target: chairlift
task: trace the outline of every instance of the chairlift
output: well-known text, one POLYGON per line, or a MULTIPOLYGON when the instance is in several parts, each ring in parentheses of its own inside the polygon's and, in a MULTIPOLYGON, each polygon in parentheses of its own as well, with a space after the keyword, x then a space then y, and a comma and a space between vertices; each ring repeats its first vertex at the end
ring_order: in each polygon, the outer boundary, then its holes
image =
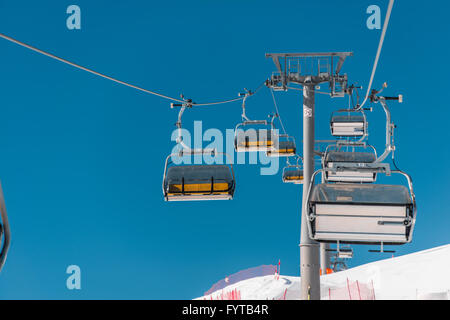
POLYGON ((297 157, 297 161, 296 165, 291 165, 288 160, 288 162, 287 166, 283 168, 282 179, 284 183, 303 184, 304 179, 303 170, 299 164, 298 161, 302 159, 298 156, 297 157))
MULTIPOLYGON (((163 193, 166 201, 183 201, 206 200, 230 200, 233 198, 236 184, 232 165, 173 165, 171 159, 180 154, 171 154, 166 159, 163 180, 163 193)), ((205 151, 193 152, 190 154, 202 153, 205 151)), ((215 153, 218 154, 225 154, 223 153, 215 153)))
POLYGON ((272 150, 274 145, 272 138, 271 129, 267 127, 269 125, 267 121, 252 121, 245 121, 237 125, 235 129, 235 150, 238 152, 267 152, 272 150), (239 127, 246 127, 245 130, 239 127))
POLYGON ((266 155, 270 157, 290 157, 295 155, 296 153, 296 146, 295 142, 293 138, 286 135, 279 135, 277 140, 276 138, 275 141, 273 149, 266 152, 266 155), (279 139, 284 139, 282 140, 279 139))
POLYGON ((271 119, 272 135, 273 147, 265 153, 269 157, 290 157, 296 155, 296 149, 295 138, 287 134, 281 118, 278 112, 277 104, 272 89, 271 90, 273 99, 276 113, 271 115, 272 121, 271 119), (275 119, 278 119, 283 133, 281 134, 274 128, 276 127, 274 124, 275 119))
POLYGON ((349 245, 341 247, 339 245, 339 241, 336 249, 328 249, 325 251, 332 252, 336 255, 337 258, 344 259, 349 259, 353 258, 353 250, 349 245))
POLYGON ((339 110, 332 113, 330 123, 331 133, 333 136, 344 137, 362 137, 367 136, 367 128, 368 126, 364 112, 361 110, 357 111, 349 109, 342 109, 344 110, 339 110))
POLYGON ((398 245, 411 242, 416 215, 416 207, 415 198, 410 177, 406 173, 399 171, 391 171, 391 173, 398 173, 404 176, 408 182, 409 189, 402 185, 360 184, 335 184, 325 183, 313 185, 314 178, 318 172, 324 172, 321 168, 312 175, 312 182, 307 197, 307 212, 309 220, 308 229, 312 239, 321 242, 332 242, 368 244, 381 244, 379 243, 398 245))
POLYGON ((228 156, 226 153, 218 152, 214 149, 191 149, 183 142, 181 133, 182 127, 181 118, 186 108, 192 107, 191 100, 186 103, 180 104, 171 104, 172 108, 176 106, 181 107, 176 125, 178 129, 177 143, 181 148, 180 152, 171 154, 166 158, 162 185, 164 197, 166 201, 183 201, 206 200, 229 200, 233 198, 236 184, 231 160, 229 165, 215 165, 211 164, 201 165, 173 165, 173 159, 175 156, 182 157, 185 155, 191 156, 209 154, 213 156, 220 155, 228 156))
POLYGON ((260 151, 265 152, 273 150, 274 145, 272 137, 272 124, 266 120, 250 120, 245 113, 245 103, 246 99, 252 92, 248 92, 240 95, 244 95, 242 106, 243 111, 242 116, 243 122, 238 124, 235 129, 235 140, 234 138, 235 150, 238 152, 258 152, 260 151))
POLYGON ((343 246, 345 247, 338 248, 337 252, 338 256, 338 258, 345 259, 349 259, 353 258, 353 249, 349 246, 343 246))
POLYGON ((353 252, 351 249, 350 251, 342 250, 343 251, 339 251, 338 256, 339 258, 344 259, 349 259, 353 258, 353 252))
POLYGON ((273 148, 267 151, 266 155, 270 157, 288 157, 295 156, 296 152, 296 148, 295 139, 292 137, 286 134, 282 134, 278 135, 272 135, 273 138, 274 136, 273 143, 273 148))
POLYGON ((356 148, 352 147, 352 151, 342 151, 340 147, 337 150, 329 151, 328 146, 323 158, 323 166, 325 169, 325 180, 328 182, 343 182, 350 183, 348 182, 361 183, 371 183, 376 181, 377 171, 379 171, 379 165, 373 165, 377 158, 375 147, 369 145, 373 150, 373 152, 357 152, 353 151, 356 148))

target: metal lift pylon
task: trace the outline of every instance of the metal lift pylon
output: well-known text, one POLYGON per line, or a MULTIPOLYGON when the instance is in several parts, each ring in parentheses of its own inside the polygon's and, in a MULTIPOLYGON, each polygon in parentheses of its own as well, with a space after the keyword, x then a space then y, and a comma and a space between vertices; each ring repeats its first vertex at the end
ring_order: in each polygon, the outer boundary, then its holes
POLYGON ((268 53, 265 57, 272 58, 277 70, 266 83, 267 86, 279 91, 287 91, 290 83, 303 86, 303 143, 304 177, 301 221, 300 254, 301 300, 320 300, 320 277, 319 244, 311 239, 308 234, 307 213, 306 209, 307 203, 306 198, 314 169, 314 154, 315 97, 316 86, 323 83, 329 83, 331 97, 344 97, 347 89, 347 74, 339 74, 347 56, 352 56, 352 52, 332 52, 328 53, 268 53))

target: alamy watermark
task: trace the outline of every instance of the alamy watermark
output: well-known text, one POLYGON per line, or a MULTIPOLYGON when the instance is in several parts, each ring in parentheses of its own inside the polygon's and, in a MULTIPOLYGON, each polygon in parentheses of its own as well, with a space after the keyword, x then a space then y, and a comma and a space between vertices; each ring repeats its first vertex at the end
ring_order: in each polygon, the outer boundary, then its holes
POLYGON ((81 290, 81 270, 79 266, 77 265, 69 265, 66 270, 66 273, 70 275, 69 276, 66 281, 66 285, 67 289, 72 290, 81 290))
POLYGON ((381 29, 381 11, 379 6, 375 5, 371 5, 367 8, 366 13, 371 15, 367 18, 366 24, 368 29, 370 30, 377 29, 381 29))
POLYGON ((79 6, 75 5, 69 5, 66 10, 66 13, 71 15, 66 19, 66 25, 69 30, 80 30, 81 28, 81 10, 79 6))

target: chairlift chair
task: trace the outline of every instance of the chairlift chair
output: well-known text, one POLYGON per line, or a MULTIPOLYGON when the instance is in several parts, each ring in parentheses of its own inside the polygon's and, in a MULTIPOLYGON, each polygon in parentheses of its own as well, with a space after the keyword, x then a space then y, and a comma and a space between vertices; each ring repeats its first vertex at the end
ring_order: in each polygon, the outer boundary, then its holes
POLYGON ((332 113, 330 121, 331 134, 334 136, 343 137, 362 137, 367 135, 367 129, 368 125, 367 123, 365 114, 361 111, 357 111, 346 109, 342 110, 339 110, 332 113))
POLYGON ((268 122, 263 120, 262 121, 256 120, 250 120, 238 124, 235 129, 235 140, 234 138, 235 150, 238 152, 260 152, 258 151, 267 152, 273 150, 274 144, 272 138, 272 131, 268 122), (244 131, 243 127, 247 128, 244 131))
POLYGON ((349 259, 353 258, 353 249, 350 247, 346 247, 344 248, 340 248, 338 252, 338 258, 345 259, 349 259))
POLYGON ((235 129, 235 136, 234 140, 235 150, 238 152, 258 152, 260 151, 265 152, 273 150, 274 145, 272 135, 273 123, 266 120, 250 120, 246 115, 246 110, 245 103, 248 96, 252 95, 252 93, 248 91, 245 93, 238 94, 243 97, 242 104, 242 113, 241 117, 243 122, 238 124, 235 129))
POLYGON ((270 157, 288 157, 295 156, 296 154, 296 148, 295 139, 286 134, 275 135, 275 134, 271 136, 275 138, 274 140, 273 138, 274 143, 272 144, 274 144, 273 148, 267 151, 266 155, 270 157))
POLYGON ((338 240, 338 245, 336 249, 328 249, 325 251, 332 252, 337 258, 344 259, 349 259, 353 258, 353 249, 349 246, 339 247, 340 242, 338 240))
MULTIPOLYGON (((318 184, 310 187, 307 197, 307 210, 309 219, 308 230, 312 239, 321 242, 332 242, 368 244, 388 244, 398 245, 411 242, 416 214, 415 198, 410 177, 401 171, 392 171, 392 173, 399 173, 407 178, 409 189, 402 185, 360 184, 336 184, 328 183, 318 184)), ((312 182, 317 173, 324 171, 320 169, 313 174, 312 182)))
POLYGON ((303 170, 299 164, 300 163, 298 163, 301 158, 297 155, 297 163, 294 165, 292 165, 288 162, 287 166, 283 168, 282 179, 283 183, 303 184, 304 179, 303 170))
POLYGON ((170 154, 166 160, 163 181, 163 193, 166 201, 183 201, 206 200, 230 200, 233 198, 236 184, 232 165, 178 165, 170 166, 169 160, 177 154, 170 154))
POLYGON ((226 153, 218 152, 214 149, 192 149, 183 142, 181 130, 182 130, 182 116, 186 108, 192 108, 192 101, 187 99, 186 103, 180 104, 171 104, 171 107, 180 107, 178 118, 176 125, 178 129, 177 143, 181 148, 179 152, 170 154, 166 159, 165 163, 162 186, 164 197, 166 201, 182 201, 205 200, 228 200, 233 198, 236 183, 232 165, 230 160, 230 166, 224 165, 173 165, 173 157, 177 156, 181 157, 185 155, 198 155, 211 154, 212 156, 221 155, 229 156, 226 153))
POLYGON ((325 179, 327 182, 366 183, 371 183, 376 181, 378 166, 370 166, 377 160, 376 150, 371 146, 374 152, 359 152, 335 150, 332 151, 326 150, 323 160, 323 167, 326 169, 325 174, 325 179), (327 170, 332 168, 336 170, 327 170))

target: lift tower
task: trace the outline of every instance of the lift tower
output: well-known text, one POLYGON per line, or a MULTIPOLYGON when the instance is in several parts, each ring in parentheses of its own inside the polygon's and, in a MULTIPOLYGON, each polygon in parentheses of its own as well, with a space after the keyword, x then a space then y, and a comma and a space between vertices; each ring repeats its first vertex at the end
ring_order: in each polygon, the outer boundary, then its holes
POLYGON ((333 52, 329 53, 269 53, 265 56, 272 58, 277 70, 265 84, 277 91, 288 91, 290 83, 302 86, 303 94, 303 143, 304 177, 301 223, 300 252, 301 300, 320 300, 319 243, 310 239, 308 231, 307 214, 307 201, 306 197, 311 183, 311 178, 314 171, 314 151, 315 95, 316 87, 323 83, 329 83, 330 97, 344 97, 347 89, 347 74, 339 74, 346 58, 353 55, 352 52, 333 52))

